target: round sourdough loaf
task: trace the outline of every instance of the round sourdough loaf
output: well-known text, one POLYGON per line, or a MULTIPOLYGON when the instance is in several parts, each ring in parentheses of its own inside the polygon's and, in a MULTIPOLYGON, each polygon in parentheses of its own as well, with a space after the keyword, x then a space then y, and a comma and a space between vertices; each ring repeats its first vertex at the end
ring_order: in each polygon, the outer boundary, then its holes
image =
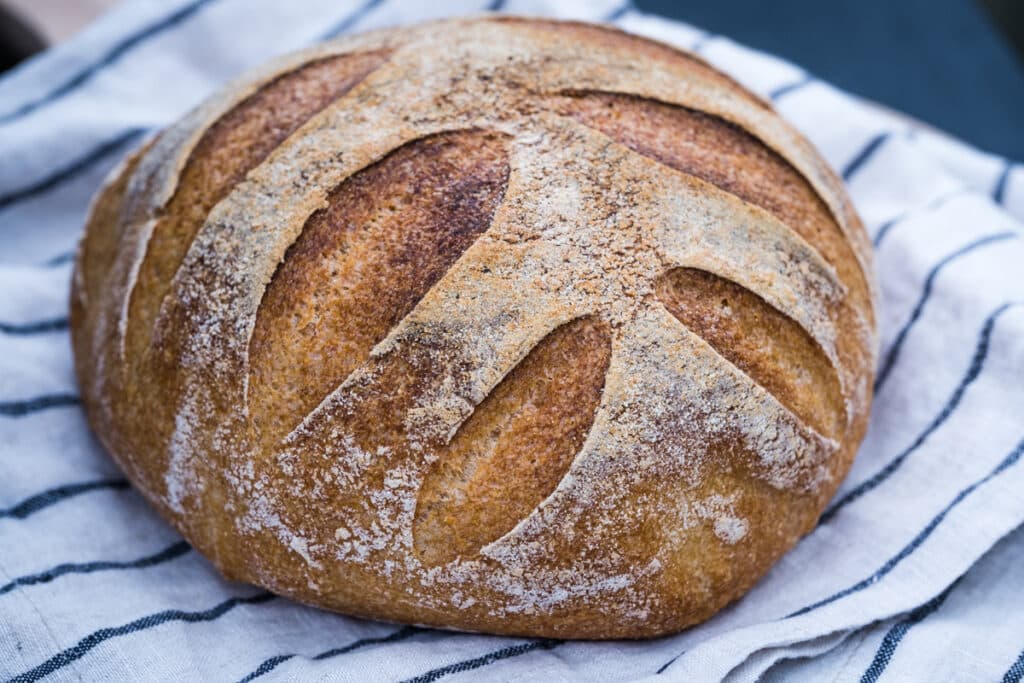
POLYGON ((129 158, 97 197, 76 262, 72 299, 72 328, 78 377, 91 424, 102 442, 151 504, 226 576, 346 614, 496 633, 582 638, 643 637, 672 632, 705 619, 746 591, 815 521, 847 470, 865 430, 876 351, 870 246, 841 184, 813 148, 762 101, 694 56, 603 26, 493 17, 441 22, 344 38, 286 58, 223 90, 129 158))

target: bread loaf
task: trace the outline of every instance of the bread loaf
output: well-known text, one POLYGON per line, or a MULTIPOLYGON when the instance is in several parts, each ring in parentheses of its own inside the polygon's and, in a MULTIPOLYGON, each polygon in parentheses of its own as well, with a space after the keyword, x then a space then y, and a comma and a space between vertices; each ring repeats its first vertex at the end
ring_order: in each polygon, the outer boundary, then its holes
POLYGON ((840 183, 814 149, 763 102, 692 55, 599 25, 492 17, 441 22, 344 38, 281 60, 221 91, 127 160, 96 198, 76 261, 72 297, 72 328, 78 378, 91 426, 137 488, 223 575, 345 614, 493 633, 582 638, 644 637, 673 632, 705 619, 742 594, 811 527, 851 464, 869 413, 876 348, 870 245, 840 183))

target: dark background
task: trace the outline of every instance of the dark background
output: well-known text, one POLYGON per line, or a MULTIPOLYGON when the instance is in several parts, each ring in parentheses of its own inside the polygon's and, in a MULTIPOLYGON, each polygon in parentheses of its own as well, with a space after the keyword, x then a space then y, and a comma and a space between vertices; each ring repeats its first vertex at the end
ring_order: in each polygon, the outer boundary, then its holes
POLYGON ((705 1, 635 0, 639 9, 675 18, 793 61, 833 84, 943 129, 988 151, 1024 161, 1024 0, 709 0, 705 1))
MULTIPOLYGON (((634 0, 639 9, 678 19, 790 60, 829 82, 954 134, 983 149, 1024 161, 1024 0, 634 0)), ((0 0, 0 72, 45 45, 38 30, 4 11, 5 0, 0 0)), ((69 21, 85 0, 69 0, 61 11, 69 21)), ((103 7, 112 0, 92 1, 89 6, 103 7)))

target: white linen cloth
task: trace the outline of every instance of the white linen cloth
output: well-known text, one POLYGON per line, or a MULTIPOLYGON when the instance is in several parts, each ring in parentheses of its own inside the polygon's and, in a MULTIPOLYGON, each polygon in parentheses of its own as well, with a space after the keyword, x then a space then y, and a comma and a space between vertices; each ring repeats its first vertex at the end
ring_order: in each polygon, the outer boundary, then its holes
POLYGON ((691 27, 642 14, 627 4, 565 0, 410 2, 393 0, 174 0, 127 2, 79 35, 0 78, 0 678, 17 681, 262 680, 392 681, 479 680, 609 681, 892 680, 1021 680, 1024 670, 1024 531, 1024 426, 1024 168, 867 105, 788 64, 691 27), (78 403, 66 323, 70 259, 91 196, 109 169, 148 133, 174 120, 229 78, 280 53, 298 49, 328 34, 492 9, 499 11, 601 20, 693 50, 775 104, 843 175, 875 242, 881 293, 881 364, 872 423, 855 465, 822 523, 741 600, 707 622, 681 634, 647 642, 565 642, 451 633, 345 618, 225 581, 142 501, 91 437, 78 403))

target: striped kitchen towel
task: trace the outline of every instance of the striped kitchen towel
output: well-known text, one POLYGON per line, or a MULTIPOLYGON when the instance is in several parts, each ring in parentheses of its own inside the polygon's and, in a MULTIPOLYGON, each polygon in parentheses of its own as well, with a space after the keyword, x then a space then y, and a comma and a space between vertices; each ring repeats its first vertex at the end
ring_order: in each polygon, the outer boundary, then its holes
POLYGON ((0 78, 0 680, 177 681, 325 680, 344 681, 531 680, 557 681, 938 680, 1020 680, 1024 674, 1024 571, 1024 461, 1024 167, 979 151, 845 94, 791 65, 694 28, 643 14, 620 0, 458 0, 430 3, 394 0, 142 0, 125 4, 73 39, 0 78), (459 634, 359 620, 315 610, 224 579, 149 509, 91 437, 81 411, 71 361, 66 320, 70 261, 90 198, 112 166, 150 133, 176 119, 225 80, 275 55, 345 32, 485 10, 600 20, 691 49, 764 96, 811 138, 845 178, 875 243, 880 281, 882 347, 872 425, 851 473, 817 527, 744 598, 708 622, 681 634, 647 642, 569 642, 459 634))

